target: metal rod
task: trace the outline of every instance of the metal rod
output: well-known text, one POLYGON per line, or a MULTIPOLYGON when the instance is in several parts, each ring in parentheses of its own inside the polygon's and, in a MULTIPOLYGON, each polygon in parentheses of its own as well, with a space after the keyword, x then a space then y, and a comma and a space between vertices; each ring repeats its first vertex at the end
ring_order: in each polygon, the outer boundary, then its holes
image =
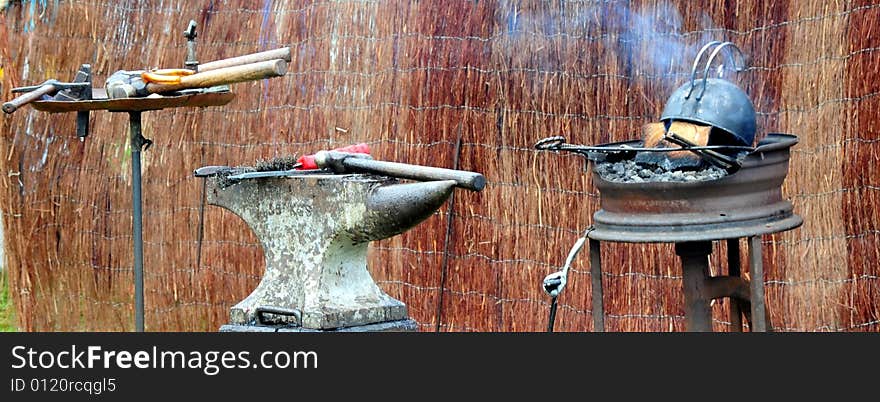
POLYGON ((142 135, 141 118, 141 112, 129 112, 130 122, 130 140, 132 160, 132 201, 134 264, 135 310, 135 332, 144 332, 144 314, 143 263, 142 213, 141 178, 141 149, 145 143, 142 135))
MULTIPOLYGON (((447 204, 446 229, 444 243, 444 249, 443 258, 441 266, 441 274, 438 292, 438 300, 435 317, 435 332, 439 332, 441 326, 443 315, 443 307, 445 288, 446 284, 449 258, 449 244, 452 237, 453 211, 455 198, 455 191, 450 196, 447 204)), ((462 138, 461 126, 459 125, 458 135, 453 162, 454 169, 458 169, 460 156, 460 149, 462 138)))
POLYGON ((553 332, 555 323, 556 314, 558 303, 558 297, 552 297, 549 315, 548 323, 547 332, 553 332))
POLYGON ((734 168, 739 169, 740 165, 736 159, 711 150, 698 150, 694 149, 697 145, 683 137, 682 137, 675 133, 668 133, 664 139, 674 143, 683 147, 683 149, 691 151, 714 166, 727 170, 734 168))
POLYGON ((712 332, 712 325, 710 301, 706 296, 708 293, 706 287, 709 276, 708 256, 711 252, 711 242, 683 242, 675 244, 676 253, 680 258, 682 263, 683 293, 684 293, 687 331, 692 332, 712 332))
POLYGON ((473 191, 481 191, 485 185, 485 179, 482 174, 474 172, 425 166, 358 158, 346 158, 341 162, 346 168, 355 171, 365 172, 408 179, 425 181, 438 180, 456 180, 456 186, 462 188, 473 191))
POLYGON ((752 332, 767 332, 767 326, 764 295, 764 283, 761 235, 749 237, 749 258, 751 281, 751 300, 752 332))
POLYGON ((206 198, 207 186, 207 179, 202 179, 202 187, 199 208, 199 216, 197 245, 196 273, 200 271, 201 263, 202 251, 204 236, 204 219, 206 198))
POLYGON ((604 317, 603 295, 602 278, 601 260, 600 247, 600 242, 597 240, 589 239, 590 254, 592 299, 592 314, 593 318, 594 332, 605 332, 604 317))
MULTIPOLYGON (((736 277, 740 277, 741 273, 741 266, 740 255, 739 238, 734 239, 727 239, 728 273, 729 276, 736 277)), ((732 297, 728 299, 730 304, 729 315, 729 319, 731 323, 731 328, 733 332, 742 332, 743 328, 742 323, 742 313, 739 301, 735 298, 732 297)))

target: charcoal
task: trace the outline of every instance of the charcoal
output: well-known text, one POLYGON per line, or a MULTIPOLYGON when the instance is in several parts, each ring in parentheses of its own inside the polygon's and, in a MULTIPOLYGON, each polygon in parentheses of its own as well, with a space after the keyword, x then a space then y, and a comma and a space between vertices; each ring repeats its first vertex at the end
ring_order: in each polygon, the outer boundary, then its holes
POLYGON ((638 163, 632 160, 612 163, 599 163, 595 165, 595 170, 604 180, 614 182, 632 183, 655 182, 693 182, 713 180, 719 179, 727 175, 727 171, 713 166, 699 170, 683 170, 679 169, 671 170, 667 170, 660 167, 649 166, 638 163))

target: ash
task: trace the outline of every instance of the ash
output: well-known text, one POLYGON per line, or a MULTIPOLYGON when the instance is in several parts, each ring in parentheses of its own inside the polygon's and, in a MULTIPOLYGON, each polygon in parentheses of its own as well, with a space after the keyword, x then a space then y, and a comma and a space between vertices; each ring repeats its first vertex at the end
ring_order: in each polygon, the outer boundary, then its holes
POLYGON ((713 166, 702 170, 676 170, 668 171, 659 167, 647 166, 639 164, 631 160, 612 163, 600 163, 595 165, 596 172, 606 181, 615 182, 633 183, 654 182, 689 182, 706 181, 719 179, 727 175, 727 171, 713 166))

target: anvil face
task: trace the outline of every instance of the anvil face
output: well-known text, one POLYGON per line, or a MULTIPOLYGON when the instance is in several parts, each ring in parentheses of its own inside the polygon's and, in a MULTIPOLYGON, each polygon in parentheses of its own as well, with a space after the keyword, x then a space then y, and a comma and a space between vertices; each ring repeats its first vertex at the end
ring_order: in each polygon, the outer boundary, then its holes
POLYGON ((295 312, 300 316, 267 314, 262 316, 274 317, 272 322, 298 324, 304 329, 335 329, 405 319, 407 315, 406 306, 383 292, 375 283, 367 269, 366 259, 368 242, 387 238, 403 232, 425 219, 440 207, 450 195, 455 183, 449 180, 395 185, 395 179, 365 175, 304 174, 285 178, 264 178, 243 180, 222 188, 222 181, 215 178, 208 179, 207 203, 226 208, 242 218, 259 238, 266 257, 266 271, 258 287, 245 299, 231 309, 231 324, 254 325, 258 323, 257 309, 281 309, 295 312))

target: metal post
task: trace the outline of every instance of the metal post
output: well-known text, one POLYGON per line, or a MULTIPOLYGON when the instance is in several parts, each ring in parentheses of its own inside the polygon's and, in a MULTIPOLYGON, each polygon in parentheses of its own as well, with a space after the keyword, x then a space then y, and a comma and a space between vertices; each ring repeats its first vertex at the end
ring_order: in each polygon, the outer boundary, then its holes
POLYGON ((547 332, 553 332, 558 304, 558 297, 552 297, 550 310, 548 322, 547 332))
POLYGON ((592 312, 594 328, 594 332, 605 332, 604 319, 603 292, 602 283, 601 255, 600 254, 600 242, 597 240, 589 239, 590 255, 591 274, 592 292, 592 312))
POLYGON ((141 151, 144 146, 149 146, 150 142, 142 136, 141 117, 141 111, 129 112, 130 122, 130 139, 132 162, 132 202, 134 266, 135 310, 135 332, 144 332, 144 316, 143 261, 142 214, 141 151))
POLYGON ((762 252, 762 237, 759 235, 749 237, 749 259, 751 280, 750 284, 751 288, 751 300, 752 332, 767 332, 767 326, 764 295, 764 282, 762 252))
MULTIPOLYGON (((727 239, 728 273, 729 276, 734 277, 741 277, 741 266, 740 255, 739 238, 727 239)), ((731 324, 731 330, 734 332, 742 332, 742 312, 740 306, 740 302, 735 298, 732 297, 728 299, 730 304, 729 317, 731 324)))
POLYGON ((712 332, 712 326, 710 301, 707 296, 708 292, 706 287, 709 276, 708 256, 711 252, 711 242, 684 242, 675 244, 675 251, 682 261, 683 281, 683 289, 685 304, 687 331, 694 332, 712 332))
MULTIPOLYGON (((447 274, 449 261, 450 243, 452 240, 452 230, 455 194, 453 192, 449 197, 447 205, 446 228, 444 242, 443 260, 441 266, 441 273, 440 282, 438 290, 438 300, 435 317, 435 332, 440 332, 443 318, 444 298, 445 288, 447 280, 447 274)), ((462 129, 460 124, 458 130, 458 136, 456 144, 453 165, 453 169, 458 169, 461 149, 462 137, 462 129)))

